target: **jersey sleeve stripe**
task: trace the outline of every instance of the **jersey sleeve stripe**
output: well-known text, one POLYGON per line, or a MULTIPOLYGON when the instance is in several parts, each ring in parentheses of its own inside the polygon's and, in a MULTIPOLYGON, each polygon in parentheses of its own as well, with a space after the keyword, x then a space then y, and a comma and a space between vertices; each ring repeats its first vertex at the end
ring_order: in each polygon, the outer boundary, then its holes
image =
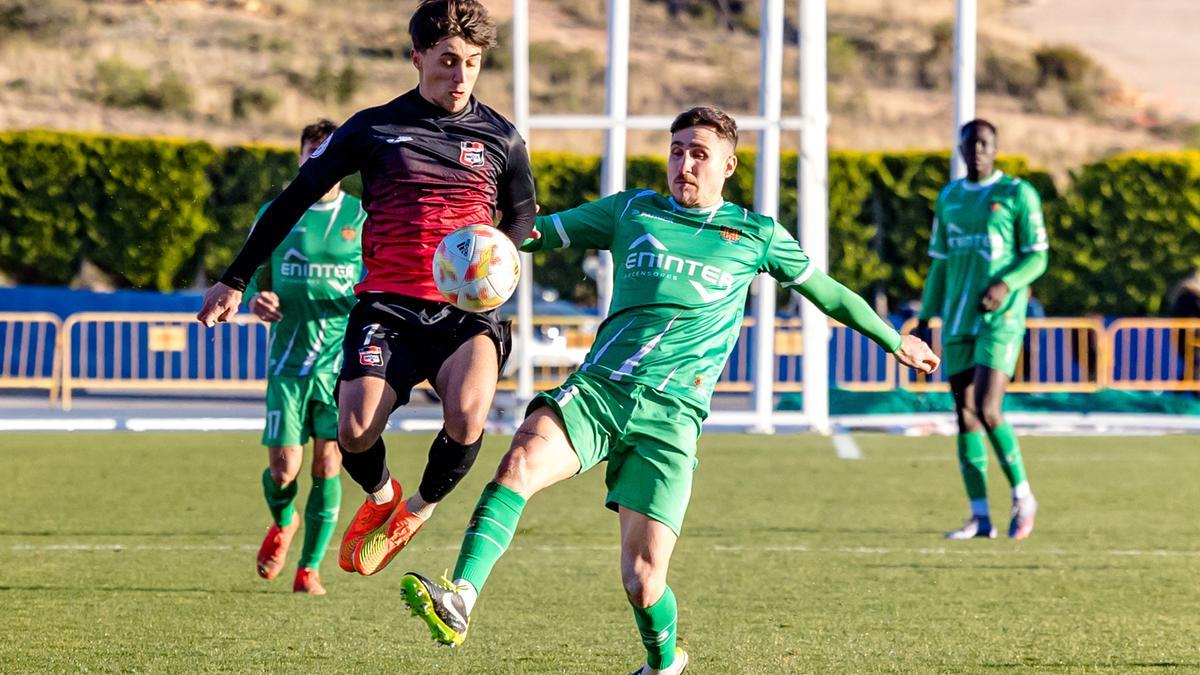
POLYGON ((932 258, 942 260, 946 259, 947 257, 945 254, 934 250, 929 250, 928 255, 932 258))
POLYGON ((1041 243, 1030 246, 1020 248, 1021 252, 1027 253, 1048 250, 1049 248, 1048 243, 1041 243))
POLYGON ((554 225, 555 229, 561 240, 563 249, 570 246, 570 239, 566 232, 564 227, 558 214, 554 214, 550 217, 554 225))
POLYGON ((792 287, 801 285, 810 278, 815 271, 815 267, 810 264, 801 274, 791 281, 785 284, 784 287, 792 287))

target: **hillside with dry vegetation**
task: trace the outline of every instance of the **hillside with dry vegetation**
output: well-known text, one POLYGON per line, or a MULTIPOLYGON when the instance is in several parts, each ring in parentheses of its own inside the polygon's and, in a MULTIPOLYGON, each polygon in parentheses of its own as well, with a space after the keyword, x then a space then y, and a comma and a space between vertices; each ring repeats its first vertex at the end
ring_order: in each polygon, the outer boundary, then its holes
MULTIPOLYGON (((222 144, 256 141, 291 144, 297 127, 321 115, 339 120, 359 108, 384 102, 415 84, 415 72, 407 59, 406 25, 414 0, 0 0, 0 129, 45 128, 199 138, 222 144)), ((1139 92, 1071 45, 1043 43, 1009 19, 1015 0, 981 0, 978 111, 1000 124, 1004 148, 1057 171, 1126 148, 1177 148, 1197 142, 1194 124, 1155 113, 1139 92)), ((953 2, 907 2, 900 0, 829 0, 830 143, 839 149, 945 148, 949 138, 953 2)), ((716 103, 736 112, 755 113, 758 81, 758 5, 744 0, 641 0, 633 4, 630 105, 632 114, 669 114, 696 103, 716 103)), ((532 109, 536 113, 600 113, 604 108, 605 4, 602 0, 531 0, 532 109)), ((510 53, 503 47, 491 52, 477 94, 502 111, 510 109, 510 53)), ((796 3, 788 3, 784 90, 786 115, 798 109, 796 3)), ((533 132, 534 148, 597 152, 602 144, 599 132, 533 132)), ((662 137, 640 131, 630 137, 633 151, 655 152, 662 137)), ((506 0, 487 3, 501 24, 502 40, 508 35, 512 8, 506 0)))

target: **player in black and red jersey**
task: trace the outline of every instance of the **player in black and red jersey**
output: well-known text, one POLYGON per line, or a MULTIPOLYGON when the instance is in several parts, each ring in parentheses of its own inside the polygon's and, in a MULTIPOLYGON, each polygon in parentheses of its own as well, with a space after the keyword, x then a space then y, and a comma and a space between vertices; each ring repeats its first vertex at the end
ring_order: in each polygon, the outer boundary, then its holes
POLYGON ((346 471, 368 494, 342 540, 339 562, 343 569, 369 575, 383 568, 429 518, 437 504, 466 476, 478 453, 500 370, 511 346, 509 329, 491 313, 467 314, 446 303, 431 281, 432 255, 443 236, 464 225, 492 222, 498 210, 500 229, 519 246, 531 231, 535 210, 534 187, 526 146, 510 122, 471 96, 486 49, 495 46, 496 26, 478 0, 423 0, 409 23, 413 63, 419 74, 419 86, 387 104, 356 113, 310 156, 296 178, 261 216, 243 248, 218 283, 207 292, 197 319, 209 327, 234 315, 247 281, 310 205, 346 175, 361 171, 364 189, 362 205, 367 214, 362 240, 366 278, 355 288, 358 301, 351 313, 343 348, 344 361, 338 383, 338 438, 346 471), (411 388, 427 379, 443 401, 444 426, 433 443, 419 489, 404 501, 400 485, 387 470, 382 434, 391 411, 409 401, 411 388))

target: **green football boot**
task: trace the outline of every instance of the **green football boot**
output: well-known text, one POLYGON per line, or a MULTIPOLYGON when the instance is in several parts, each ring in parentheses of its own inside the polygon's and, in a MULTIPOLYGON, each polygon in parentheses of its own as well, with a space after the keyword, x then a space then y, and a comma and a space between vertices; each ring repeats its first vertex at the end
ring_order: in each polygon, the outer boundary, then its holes
POLYGON ((436 584, 418 573, 410 572, 401 577, 401 591, 405 606, 411 610, 412 615, 421 618, 430 630, 432 638, 438 643, 454 648, 462 644, 465 639, 469 624, 469 618, 465 602, 458 589, 453 583, 445 579, 436 584))

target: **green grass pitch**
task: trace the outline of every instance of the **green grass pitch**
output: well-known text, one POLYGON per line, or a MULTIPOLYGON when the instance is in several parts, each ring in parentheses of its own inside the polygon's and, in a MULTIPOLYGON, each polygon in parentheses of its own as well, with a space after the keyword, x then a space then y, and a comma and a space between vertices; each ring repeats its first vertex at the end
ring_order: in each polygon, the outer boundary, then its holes
MULTIPOLYGON (((1200 446, 1195 437, 1031 437, 1023 449, 1041 509, 1037 530, 1029 541, 945 542, 940 536, 967 514, 951 439, 858 435, 863 460, 839 460, 829 440, 813 435, 769 437, 713 434, 703 437, 693 500, 669 579, 681 602, 680 635, 696 673, 1000 672, 1028 668, 1056 672, 1200 672, 1200 446)), ((315 599, 290 594, 291 567, 272 583, 255 577, 253 558, 268 521, 258 481, 266 457, 254 434, 9 433, 0 445, 0 672, 123 671, 389 672, 394 673, 623 673, 644 660, 618 576, 616 518, 603 507, 602 470, 571 480, 536 497, 525 512, 514 547, 498 566, 476 610, 470 637, 459 651, 437 649, 400 604, 397 579, 409 568, 436 576, 452 565, 469 512, 505 447, 506 438, 490 437, 474 471, 408 549, 376 578, 342 574, 331 550, 322 571, 330 595, 315 599)), ((388 439, 392 470, 408 486, 416 486, 431 435, 392 435, 388 439)), ((990 473, 994 518, 1007 526, 1007 487, 994 459, 990 473)), ((361 495, 347 478, 339 536, 361 495)))

